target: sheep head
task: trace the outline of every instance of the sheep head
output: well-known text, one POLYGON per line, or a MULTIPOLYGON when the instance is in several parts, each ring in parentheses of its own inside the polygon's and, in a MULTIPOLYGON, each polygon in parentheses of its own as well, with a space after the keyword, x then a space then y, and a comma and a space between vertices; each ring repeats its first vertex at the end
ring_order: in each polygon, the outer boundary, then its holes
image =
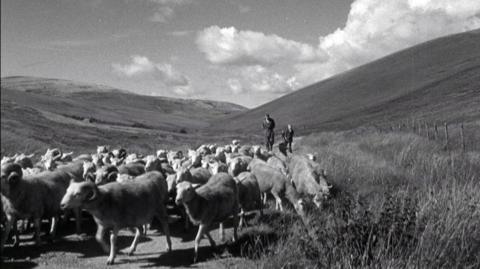
POLYGON ((23 174, 22 169, 20 165, 15 163, 9 163, 5 165, 2 165, 1 170, 1 193, 6 196, 9 196, 10 192, 10 188, 13 187, 18 184, 18 183, 22 178, 23 174))
POLYGON ((72 180, 66 192, 61 201, 61 207, 62 209, 79 207, 87 203, 94 201, 98 196, 98 188, 94 183, 85 181, 86 182, 75 182, 72 180))
POLYGON ((176 204, 179 205, 183 203, 186 203, 190 201, 194 198, 195 194, 195 189, 191 183, 189 182, 181 182, 177 184, 176 189, 176 193, 177 193, 175 201, 176 204))
POLYGON ((94 162, 83 161, 83 173, 82 175, 83 179, 88 180, 92 182, 95 182, 95 178, 94 175, 96 171, 96 166, 94 162))
POLYGON ((185 168, 180 168, 178 172, 177 173, 176 182, 178 183, 186 181, 190 181, 192 177, 192 175, 189 169, 185 168))
POLYGON ((113 165, 108 165, 110 166, 105 166, 98 169, 97 169, 96 173, 95 184, 98 185, 102 185, 107 183, 116 181, 118 175, 118 171, 117 167, 113 165))

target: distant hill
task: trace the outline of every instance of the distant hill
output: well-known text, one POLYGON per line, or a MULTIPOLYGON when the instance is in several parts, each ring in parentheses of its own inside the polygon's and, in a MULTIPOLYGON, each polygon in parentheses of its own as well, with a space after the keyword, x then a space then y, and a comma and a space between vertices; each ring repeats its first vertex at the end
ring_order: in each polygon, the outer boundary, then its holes
POLYGON ((261 121, 266 113, 270 113, 280 128, 291 122, 298 131, 305 133, 327 130, 340 130, 369 125, 387 126, 395 122, 414 119, 421 120, 458 122, 476 120, 480 119, 480 30, 473 31, 444 37, 421 44, 393 54, 322 81, 277 99, 254 109, 238 114, 225 117, 223 120, 215 122, 214 128, 232 131, 259 131, 261 121))
POLYGON ((244 107, 230 103, 205 100, 180 99, 139 95, 127 91, 115 89, 110 87, 56 79, 29 77, 6 77, 1 79, 1 118, 2 152, 9 148, 37 148, 41 146, 45 147, 50 145, 78 147, 92 145, 99 141, 119 143, 129 137, 142 137, 145 144, 152 136, 166 143, 167 141, 180 143, 183 141, 170 141, 175 139, 171 136, 193 136, 184 141, 196 139, 192 134, 210 125, 211 121, 247 110, 244 107), (29 145, 23 145, 25 141, 29 141, 29 145))

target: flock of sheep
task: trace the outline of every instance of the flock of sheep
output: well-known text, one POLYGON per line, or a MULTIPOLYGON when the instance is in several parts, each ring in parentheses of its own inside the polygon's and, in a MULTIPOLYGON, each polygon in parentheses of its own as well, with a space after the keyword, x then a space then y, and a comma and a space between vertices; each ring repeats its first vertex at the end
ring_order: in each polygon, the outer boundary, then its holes
POLYGON ((147 232, 149 223, 155 218, 159 221, 166 237, 167 250, 172 251, 166 205, 172 202, 183 215, 186 228, 191 224, 199 226, 195 241, 194 261, 197 260, 199 242, 205 234, 213 247, 215 243, 209 232, 213 224, 220 224, 220 236, 223 241, 223 222, 233 217, 234 242, 237 238, 237 228, 246 224, 244 216, 246 211, 258 210, 263 215, 262 208, 267 201, 267 192, 275 197, 276 209, 283 210, 283 201, 291 203, 298 214, 303 215, 305 203, 303 197, 310 196, 318 208, 329 195, 330 187, 327 183, 324 169, 319 168, 313 157, 296 154, 287 156, 281 153, 266 152, 259 146, 240 146, 239 141, 235 140, 231 144, 223 146, 203 145, 195 150, 189 150, 185 157, 181 151, 158 150, 155 155, 141 156, 134 153, 128 154, 125 149, 109 150, 108 146, 98 146, 96 154, 83 154, 74 158, 72 153, 64 153, 58 149, 48 149, 37 163, 32 162, 33 155, 17 154, 11 157, 3 157, 1 163, 1 176, 2 222, 4 229, 1 240, 2 252, 11 230, 14 237, 14 247, 19 245, 17 220, 33 220, 36 244, 40 244, 40 226, 42 218, 51 218, 50 238, 54 238, 60 215, 74 212, 76 219, 76 232, 81 232, 81 209, 91 214, 97 225, 96 239, 108 255, 107 264, 113 264, 117 253, 116 242, 119 230, 125 228, 135 228, 135 237, 128 251, 129 255, 134 254, 139 238, 147 232), (104 234, 110 230, 110 246, 104 241, 104 234))

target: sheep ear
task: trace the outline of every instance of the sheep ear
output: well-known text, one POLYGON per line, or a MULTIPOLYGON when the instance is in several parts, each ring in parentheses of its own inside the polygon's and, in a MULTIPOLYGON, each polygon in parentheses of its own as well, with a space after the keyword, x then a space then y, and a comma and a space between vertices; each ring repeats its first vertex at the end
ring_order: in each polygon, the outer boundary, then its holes
POLYGON ((117 172, 112 172, 108 174, 107 178, 108 182, 113 182, 117 180, 118 174, 117 172))
POLYGON ((201 186, 203 185, 199 183, 195 183, 197 184, 192 184, 190 185, 192 189, 196 189, 200 187, 201 186))
POLYGON ((11 172, 7 179, 9 184, 12 185, 16 185, 20 180, 21 176, 16 172, 11 172))

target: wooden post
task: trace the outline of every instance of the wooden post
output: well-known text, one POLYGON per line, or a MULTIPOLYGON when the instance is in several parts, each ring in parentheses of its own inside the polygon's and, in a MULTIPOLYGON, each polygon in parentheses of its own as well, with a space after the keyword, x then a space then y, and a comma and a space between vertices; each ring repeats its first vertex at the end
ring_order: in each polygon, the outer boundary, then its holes
POLYGON ((415 133, 415 120, 413 117, 412 122, 412 132, 415 133))
POLYGON ((430 140, 430 136, 429 127, 427 122, 425 122, 425 126, 427 138, 428 139, 430 140))
POLYGON ((437 123, 435 123, 434 126, 434 140, 438 139, 438 130, 437 123))
POLYGON ((444 125, 445 137, 445 150, 448 150, 448 144, 449 138, 448 129, 448 125, 445 121, 444 125))
POLYGON ((461 137, 462 147, 462 151, 465 152, 466 144, 465 146, 464 130, 464 126, 462 122, 461 124, 461 137))

